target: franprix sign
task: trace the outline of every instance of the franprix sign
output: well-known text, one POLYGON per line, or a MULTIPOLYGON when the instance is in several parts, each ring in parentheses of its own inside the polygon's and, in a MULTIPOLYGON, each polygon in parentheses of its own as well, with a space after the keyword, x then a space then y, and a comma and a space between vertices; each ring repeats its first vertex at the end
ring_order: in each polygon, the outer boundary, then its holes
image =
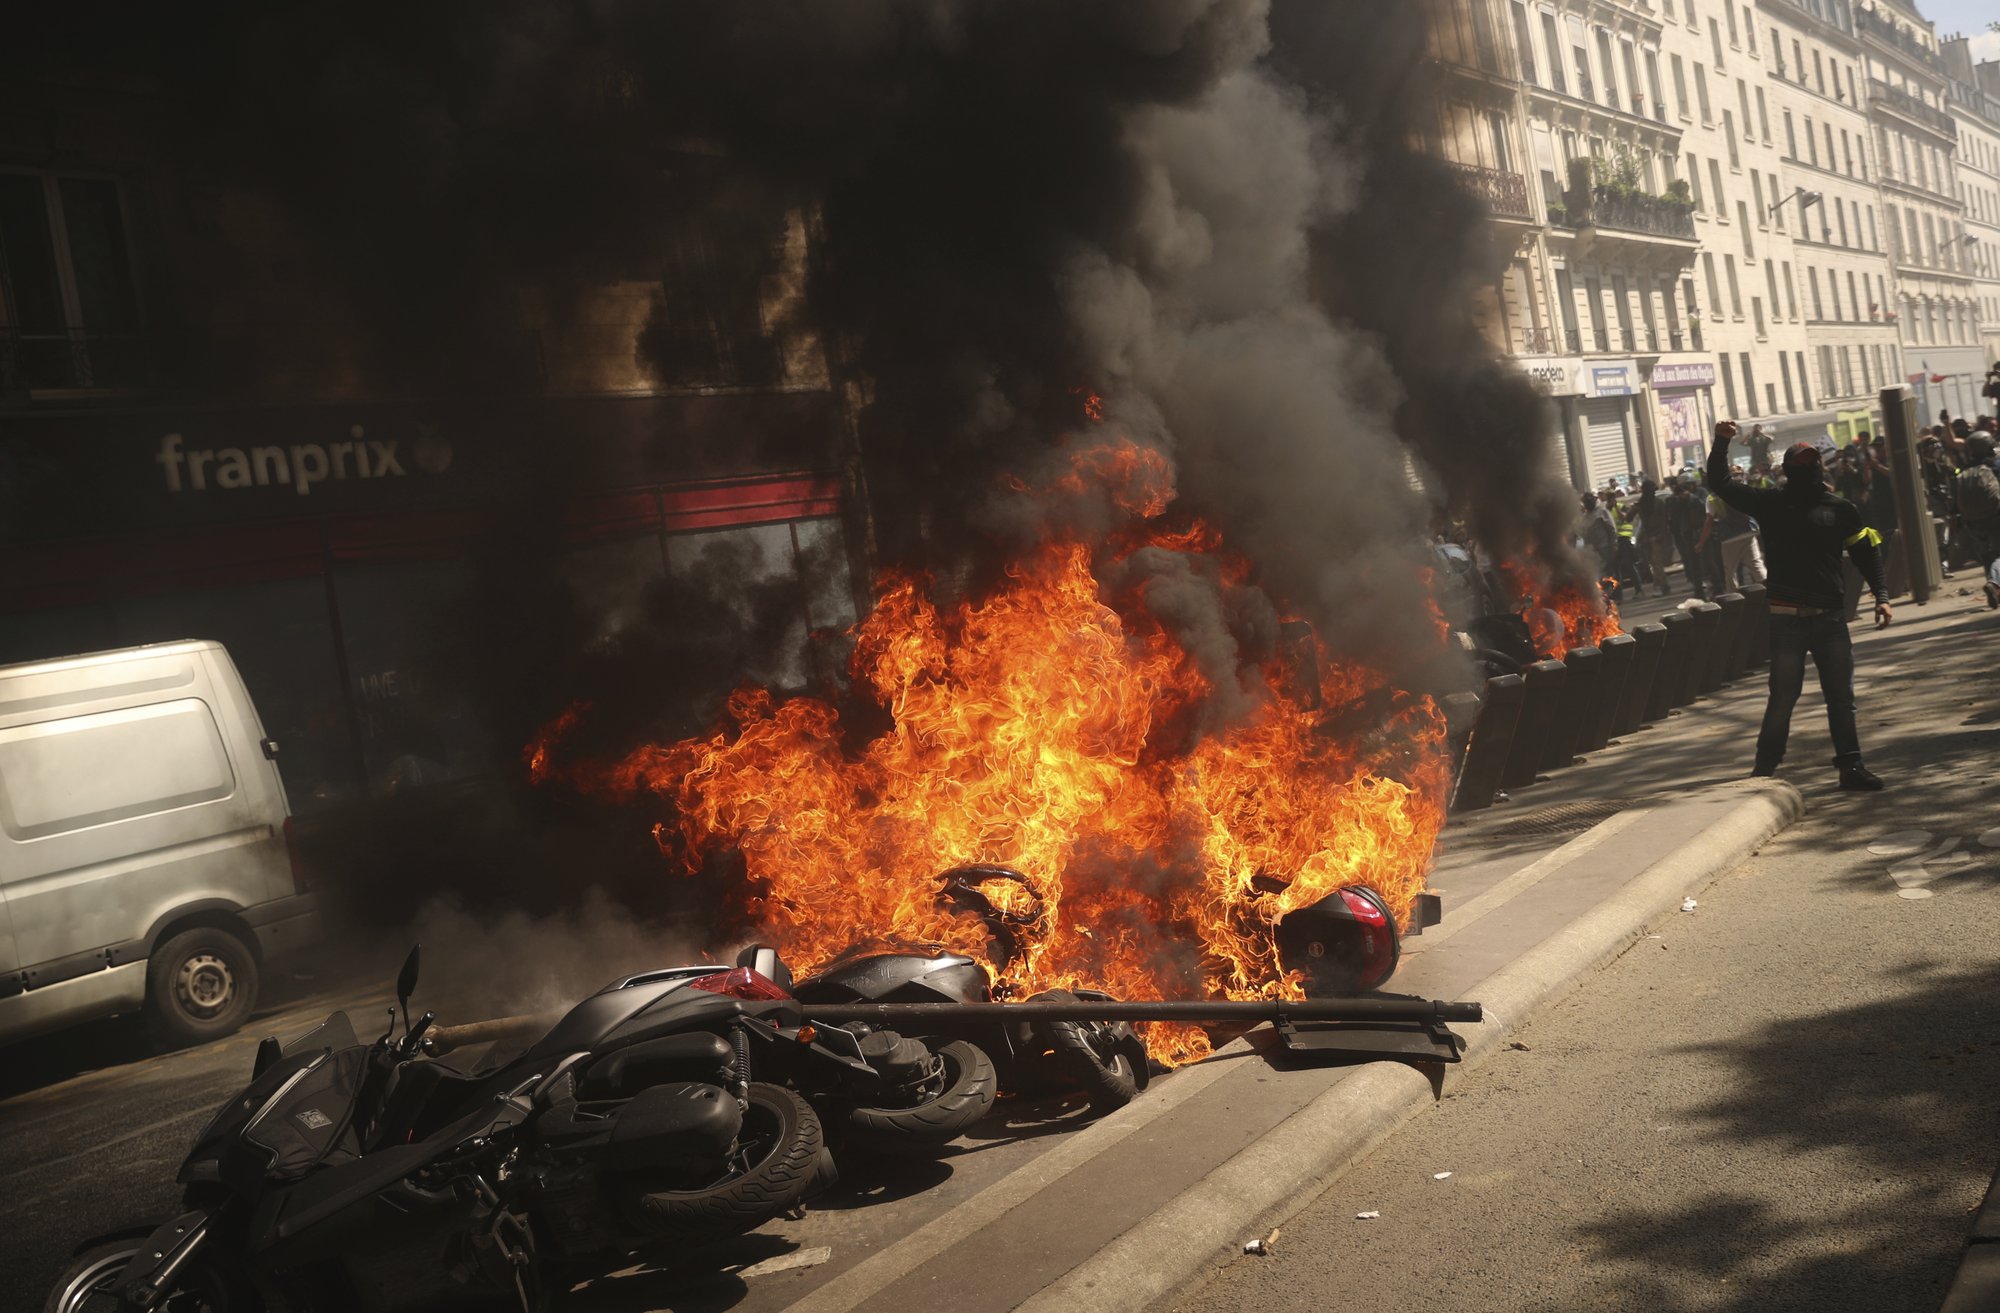
MULTIPOLYGON (((351 425, 346 441, 189 448, 180 432, 167 433, 160 440, 155 459, 162 469, 166 490, 172 493, 288 486, 299 496, 309 495, 314 485, 329 480, 407 478, 401 450, 402 438, 370 438, 364 425, 351 425)), ((418 436, 411 453, 412 462, 422 473, 439 474, 449 469, 453 457, 450 442, 427 428, 418 436)))
POLYGON ((837 399, 827 392, 719 396, 532 398, 254 405, 182 405, 57 408, 0 418, 0 543, 302 516, 388 514, 493 505, 762 473, 836 467, 845 432, 837 399))

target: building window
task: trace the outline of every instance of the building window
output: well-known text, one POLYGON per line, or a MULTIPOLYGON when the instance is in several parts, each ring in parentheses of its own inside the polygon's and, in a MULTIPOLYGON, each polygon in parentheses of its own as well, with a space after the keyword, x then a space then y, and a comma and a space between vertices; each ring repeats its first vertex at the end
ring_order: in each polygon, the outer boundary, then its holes
POLYGON ((1675 108, 1677 116, 1684 121, 1690 119, 1688 108, 1688 96, 1684 64, 1680 55, 1674 53, 1670 58, 1672 77, 1676 93, 1676 103, 1675 108))
POLYGON ((1818 163, 1818 153, 1812 118, 1808 115, 1804 121, 1804 132, 1808 154, 1808 162, 1817 167, 1818 163))
POLYGON ((1686 156, 1688 164, 1688 175, 1691 197, 1697 210, 1704 206, 1701 173, 1698 157, 1690 151, 1686 156))
POLYGON ((1694 66, 1694 77, 1701 122, 1705 125, 1712 125, 1713 119, 1704 66, 1697 62, 1694 66))
POLYGON ((1719 357, 1725 392, 1725 398, 1730 417, 1736 416, 1739 412, 1734 374, 1730 356, 1723 352, 1719 357))
POLYGON ((1720 71, 1725 67, 1725 63, 1719 24, 1711 17, 1708 21, 1708 26, 1712 47, 1715 67, 1720 71))
POLYGON ((139 385, 146 377, 142 309, 129 240, 129 226, 119 183, 102 177, 0 171, 0 389, 114 389, 139 385))
POLYGON ((1796 413, 1797 408, 1790 363, 1786 354, 1781 351, 1778 355, 1787 413, 1796 413))
POLYGON ((1761 141, 1768 146, 1772 143, 1772 133, 1764 87, 1759 86, 1756 91, 1757 114, 1761 141))
POLYGON ((1567 93, 1565 76, 1560 57, 1561 44, 1554 16, 1546 10, 1540 13, 1544 47, 1548 55, 1550 78, 1552 88, 1559 93, 1567 93))
POLYGON ((1808 266, 1807 271, 1811 305, 1814 321, 1820 321, 1824 319, 1824 313, 1817 267, 1808 266))
POLYGON ((1727 221, 1727 206, 1719 163, 1712 157, 1708 162, 1710 176, 1714 214, 1727 221))
POLYGON ((1806 371, 1805 357, 1803 350, 1794 352, 1794 360, 1804 408, 1810 411, 1814 406, 1813 396, 1806 371))
POLYGON ((1600 70, 1604 84, 1606 104, 1613 108, 1620 108, 1616 76, 1609 33, 1606 29, 1598 28, 1596 34, 1600 70))
POLYGON ((1739 354, 1744 388, 1750 414, 1754 417, 1759 414, 1757 403, 1757 389, 1753 371, 1751 354, 1745 352, 1739 354))
POLYGON ((1580 98, 1588 100, 1595 99, 1594 85, 1591 78, 1588 53, 1584 45, 1576 44, 1572 48, 1577 84, 1577 93, 1580 98))
POLYGON ((1743 306, 1737 269, 1736 260, 1733 254, 1726 254, 1724 258, 1724 268, 1729 291, 1732 316, 1737 322, 1743 319, 1743 306))
POLYGON ((1792 112, 1788 109, 1783 111, 1782 117, 1786 136, 1786 158, 1796 160, 1797 156, 1797 145, 1792 112))
POLYGON ((1745 203, 1739 200, 1736 205, 1745 260, 1755 260, 1752 228, 1745 203))
POLYGON ((1599 352, 1609 351, 1608 334, 1603 312, 1603 299, 1601 283, 1596 277, 1586 278, 1586 289, 1587 307, 1594 349, 1599 352))
POLYGON ((1540 85, 1526 6, 1522 0, 1513 0, 1511 7, 1512 22, 1521 69, 1522 80, 1531 84, 1540 85))
POLYGON ((1788 318, 1795 322, 1799 319, 1798 313, 1793 275, 1791 267, 1788 261, 1782 263, 1782 269, 1785 297, 1787 308, 1788 318))
POLYGON ((1652 99, 1652 117, 1664 123, 1667 119, 1667 111, 1662 90, 1657 51, 1647 48, 1644 55, 1647 79, 1652 99))
POLYGON ((1727 143, 1731 169, 1740 169, 1741 166, 1733 113, 1726 108, 1723 112, 1723 131, 1727 143))

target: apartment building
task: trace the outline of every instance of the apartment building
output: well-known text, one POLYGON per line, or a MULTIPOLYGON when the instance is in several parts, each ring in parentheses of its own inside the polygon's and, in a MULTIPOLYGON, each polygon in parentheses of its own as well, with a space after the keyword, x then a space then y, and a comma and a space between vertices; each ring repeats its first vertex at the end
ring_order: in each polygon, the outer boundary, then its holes
POLYGON ((1973 286, 1974 310, 1986 361, 2000 360, 2000 60, 1974 65, 1966 38, 1947 40, 1941 46, 1950 97, 1949 110, 1958 129, 1957 180, 1969 241, 1964 244, 1973 286))
POLYGON ((1793 377, 1801 392, 1802 419, 1779 430, 1787 436, 1823 433, 1828 422, 1851 433, 1876 406, 1879 389, 1901 379, 1898 313, 1870 121, 1865 106, 1866 53, 1845 0, 1760 0, 1756 12, 1767 51, 1767 90, 1776 120, 1782 188, 1773 217, 1791 230, 1794 254, 1787 293, 1796 296, 1805 331, 1803 344, 1792 347, 1793 377))
POLYGON ((1985 358, 1978 334, 1969 234, 1956 180, 1957 124, 1948 109, 1947 84, 1933 26, 1906 0, 1879 0, 1853 9, 1852 20, 1863 51, 1861 79, 1877 166, 1888 252, 1896 273, 1895 310, 1901 335, 1903 377, 1916 389, 1922 414, 1968 410, 1976 398, 1985 358))
POLYGON ((1596 486, 1608 479, 1663 472, 1669 451, 1694 443, 1713 417, 1713 362, 1705 353, 1692 279, 1697 241, 1690 196, 1677 179, 1683 125, 1670 110, 1659 13, 1646 3, 1571 0, 1506 0, 1505 25, 1517 63, 1532 202, 1547 222, 1532 256, 1547 304, 1545 333, 1521 342, 1520 365, 1547 387, 1560 408, 1568 467, 1577 486, 1596 486), (1659 405, 1655 383, 1672 389, 1672 405, 1659 405))
POLYGON ((1722 414, 1775 429, 1786 417, 1805 417, 1826 398, 1801 379, 1808 332, 1795 286, 1797 228, 1782 175, 1782 115, 1767 90, 1767 67, 1781 54, 1762 36, 1751 5, 1731 0, 1679 0, 1663 6, 1665 52, 1676 90, 1685 85, 1693 94, 1677 98, 1674 110, 1685 126, 1680 164, 1694 202, 1702 317, 1717 376, 1713 399, 1722 414))

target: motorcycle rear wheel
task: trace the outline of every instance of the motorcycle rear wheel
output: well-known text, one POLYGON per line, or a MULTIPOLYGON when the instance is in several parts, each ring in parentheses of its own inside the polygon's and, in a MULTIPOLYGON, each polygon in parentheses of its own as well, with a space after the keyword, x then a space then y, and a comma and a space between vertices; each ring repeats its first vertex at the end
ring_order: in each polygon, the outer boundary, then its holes
MULTIPOLYGON (((56 1278, 43 1305, 43 1313, 123 1313, 131 1307, 120 1295, 124 1268, 146 1239, 145 1235, 98 1242, 80 1251, 56 1278)), ((250 1305, 223 1272, 197 1252, 177 1274, 175 1287, 157 1307, 158 1313, 238 1313, 250 1305)))
POLYGON ((748 1231, 788 1211, 801 1201, 815 1181, 825 1133, 811 1107, 793 1091, 771 1084, 751 1083, 738 1149, 724 1177, 716 1182, 692 1188, 661 1188, 659 1174, 649 1173, 632 1177, 612 1189, 629 1221, 652 1238, 680 1240, 715 1239, 748 1231))
POLYGON ((962 1039, 944 1045, 935 1052, 942 1068, 942 1089, 931 1098, 909 1107, 860 1107, 850 1110, 845 1124, 850 1142, 880 1152, 907 1154, 933 1153, 942 1146, 956 1139, 991 1110, 998 1088, 993 1062, 981 1048, 962 1039))
MULTIPOLYGON (((1056 1021, 1040 1023, 1037 1029, 1052 1051, 1057 1068, 1084 1090, 1092 1114, 1105 1115, 1127 1105, 1137 1096, 1140 1082, 1129 1048, 1099 1022, 1056 1021)), ((1067 990, 1049 990, 1032 997, 1063 1002, 1077 1001, 1067 990)))

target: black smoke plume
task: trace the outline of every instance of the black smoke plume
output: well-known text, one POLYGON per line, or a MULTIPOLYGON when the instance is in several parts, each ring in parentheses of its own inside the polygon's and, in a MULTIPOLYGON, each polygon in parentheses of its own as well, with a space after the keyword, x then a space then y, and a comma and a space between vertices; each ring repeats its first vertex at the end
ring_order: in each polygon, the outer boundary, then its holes
MULTIPOLYGON (((1163 550, 1129 561, 1121 592, 1156 611, 1218 683, 1218 717, 1254 707, 1281 615, 1304 615, 1341 655, 1395 668, 1419 684, 1447 682, 1425 600, 1427 502, 1406 477, 1412 451, 1491 548, 1560 556, 1570 498, 1547 468, 1548 416, 1477 334, 1465 303, 1497 258, 1478 209, 1407 143, 1423 112, 1422 4, 1331 0, 1249 0, 594 0, 440 0, 428 5, 150 7, 108 22, 77 7, 44 7, 25 51, 60 49, 157 79, 187 175, 280 216, 315 320, 381 395, 480 393, 512 387, 518 288, 657 279, 663 291, 633 349, 655 382, 679 386, 719 372, 752 389, 775 374, 778 331, 701 281, 770 279, 789 224, 804 223, 812 249, 802 301, 829 359, 829 386, 856 403, 854 437, 876 567, 916 567, 975 591, 1024 535, 1046 532, 1055 509, 1008 496, 1005 475, 1042 466, 1098 432, 1079 420, 1078 388, 1104 395, 1105 426, 1170 457, 1182 508, 1210 519, 1257 568, 1247 591, 1163 550)), ((501 533, 465 613, 487 665, 471 682, 498 743, 519 743, 574 696, 594 702, 601 733, 677 733, 745 672, 822 667, 770 649, 803 641, 782 588, 751 589, 749 568, 654 587, 611 635, 592 615, 588 593, 518 534, 501 533)), ((195 340, 188 369, 220 391, 239 382, 195 340)), ((568 491, 530 456, 522 497, 568 491)))

